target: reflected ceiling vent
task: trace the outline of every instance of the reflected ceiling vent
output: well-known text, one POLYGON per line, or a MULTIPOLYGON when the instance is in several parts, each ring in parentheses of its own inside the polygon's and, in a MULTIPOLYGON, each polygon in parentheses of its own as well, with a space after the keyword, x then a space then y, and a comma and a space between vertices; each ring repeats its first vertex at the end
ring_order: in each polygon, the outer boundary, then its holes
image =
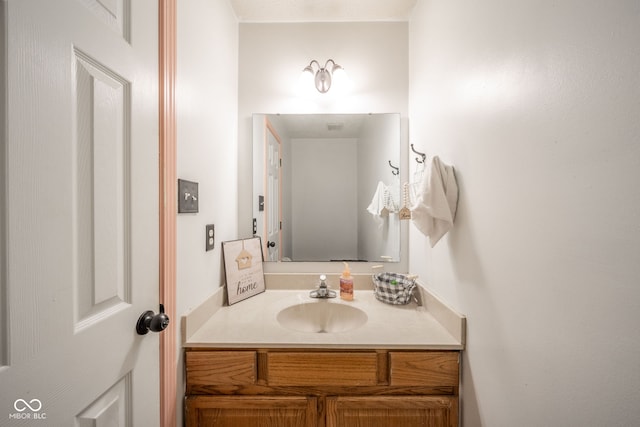
POLYGON ((337 122, 335 123, 327 123, 327 130, 330 131, 339 131, 343 129, 344 127, 344 123, 337 122))

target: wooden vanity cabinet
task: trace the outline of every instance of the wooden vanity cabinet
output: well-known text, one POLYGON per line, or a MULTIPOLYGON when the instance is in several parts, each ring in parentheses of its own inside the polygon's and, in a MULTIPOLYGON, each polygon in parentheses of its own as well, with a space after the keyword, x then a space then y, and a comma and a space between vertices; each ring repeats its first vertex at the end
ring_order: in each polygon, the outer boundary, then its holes
POLYGON ((185 421, 187 427, 231 426, 320 427, 453 427, 458 426, 459 351, 384 350, 252 349, 242 350, 187 348, 185 353, 186 377, 185 421))

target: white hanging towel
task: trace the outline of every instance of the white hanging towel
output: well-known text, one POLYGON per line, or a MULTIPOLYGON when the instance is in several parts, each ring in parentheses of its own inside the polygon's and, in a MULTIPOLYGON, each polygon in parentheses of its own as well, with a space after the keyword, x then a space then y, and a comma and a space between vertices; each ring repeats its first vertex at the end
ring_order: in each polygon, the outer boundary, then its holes
POLYGON ((424 235, 429 236, 431 248, 452 228, 457 207, 458 193, 458 188, 453 167, 445 164, 435 155, 424 174, 418 193, 416 202, 412 208, 412 219, 415 225, 424 235))
POLYGON ((377 185, 374 195, 370 204, 367 208, 367 211, 375 217, 384 217, 388 216, 389 212, 386 201, 387 197, 387 192, 385 184, 381 180, 377 185))

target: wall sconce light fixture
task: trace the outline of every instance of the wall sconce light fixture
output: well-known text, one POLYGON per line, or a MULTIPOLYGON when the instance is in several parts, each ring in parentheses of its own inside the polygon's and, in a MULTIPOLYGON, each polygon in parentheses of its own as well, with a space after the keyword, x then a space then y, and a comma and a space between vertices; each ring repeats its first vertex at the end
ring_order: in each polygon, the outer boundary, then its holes
POLYGON ((333 59, 328 59, 323 67, 321 67, 317 60, 312 60, 308 66, 303 69, 303 74, 306 75, 308 74, 314 77, 315 88, 321 93, 327 93, 331 87, 332 81, 337 75, 344 72, 343 67, 335 63, 333 59))

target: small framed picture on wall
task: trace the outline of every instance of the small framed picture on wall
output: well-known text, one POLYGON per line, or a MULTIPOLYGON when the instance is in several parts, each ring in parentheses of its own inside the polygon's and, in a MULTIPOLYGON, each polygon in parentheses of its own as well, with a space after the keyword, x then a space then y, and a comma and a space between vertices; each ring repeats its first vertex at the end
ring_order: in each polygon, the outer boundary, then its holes
POLYGON ((223 242, 222 246, 227 290, 228 304, 231 305, 265 291, 265 285, 263 267, 263 258, 260 237, 223 242))

